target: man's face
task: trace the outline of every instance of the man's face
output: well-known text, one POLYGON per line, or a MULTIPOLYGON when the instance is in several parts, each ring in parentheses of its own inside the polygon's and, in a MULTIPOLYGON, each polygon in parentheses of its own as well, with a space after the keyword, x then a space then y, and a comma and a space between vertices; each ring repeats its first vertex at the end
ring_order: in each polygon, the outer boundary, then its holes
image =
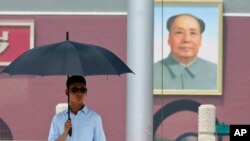
POLYGON ((86 87, 83 83, 72 83, 69 88, 69 90, 70 102, 76 104, 84 104, 84 100, 87 95, 87 91, 85 91, 86 87))
POLYGON ((201 31, 200 26, 197 20, 192 17, 188 16, 184 15, 186 16, 180 16, 175 19, 170 30, 169 35, 168 43, 170 46, 171 52, 174 58, 181 62, 182 63, 187 64, 191 62, 197 55, 200 47, 201 45, 201 31))

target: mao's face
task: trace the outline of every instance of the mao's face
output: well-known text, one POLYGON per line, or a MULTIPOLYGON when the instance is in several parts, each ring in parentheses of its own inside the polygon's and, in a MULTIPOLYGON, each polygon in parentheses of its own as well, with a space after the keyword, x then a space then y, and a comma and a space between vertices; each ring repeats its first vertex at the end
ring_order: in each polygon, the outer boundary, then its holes
POLYGON ((201 31, 200 26, 197 20, 192 17, 188 16, 180 16, 175 19, 171 27, 169 34, 168 45, 169 43, 170 47, 173 57, 185 64, 191 61, 197 56, 199 49, 201 45, 201 31))

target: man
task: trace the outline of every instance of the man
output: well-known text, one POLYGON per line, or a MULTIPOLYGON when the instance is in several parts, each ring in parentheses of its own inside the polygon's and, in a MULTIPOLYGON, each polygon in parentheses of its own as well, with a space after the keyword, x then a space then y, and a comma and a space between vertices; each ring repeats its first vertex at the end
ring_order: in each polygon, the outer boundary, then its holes
POLYGON ((51 141, 106 141, 101 118, 97 113, 91 110, 85 105, 84 100, 86 99, 87 95, 86 81, 84 77, 80 76, 73 76, 69 77, 66 83, 67 89, 66 88, 65 93, 70 99, 70 114, 71 120, 68 120, 68 110, 63 111, 59 113, 54 116, 51 125, 48 140, 51 141), (69 132, 72 127, 72 134, 73 135, 69 136, 69 132))
POLYGON ((198 57, 198 53, 201 46, 202 34, 205 29, 205 23, 200 19, 192 15, 188 14, 181 14, 170 17, 167 23, 167 27, 169 34, 168 42, 171 51, 168 57, 158 62, 154 66, 154 89, 176 89, 203 90, 217 90, 217 65, 211 62, 205 60, 198 57))

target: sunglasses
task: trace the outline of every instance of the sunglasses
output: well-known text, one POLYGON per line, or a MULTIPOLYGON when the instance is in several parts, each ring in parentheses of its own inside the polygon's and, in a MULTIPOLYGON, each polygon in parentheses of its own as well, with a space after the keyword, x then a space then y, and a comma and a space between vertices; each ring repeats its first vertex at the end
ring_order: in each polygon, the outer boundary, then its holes
POLYGON ((73 93, 78 93, 78 92, 82 93, 86 93, 87 92, 87 88, 83 87, 77 88, 79 87, 74 87, 69 90, 73 93))

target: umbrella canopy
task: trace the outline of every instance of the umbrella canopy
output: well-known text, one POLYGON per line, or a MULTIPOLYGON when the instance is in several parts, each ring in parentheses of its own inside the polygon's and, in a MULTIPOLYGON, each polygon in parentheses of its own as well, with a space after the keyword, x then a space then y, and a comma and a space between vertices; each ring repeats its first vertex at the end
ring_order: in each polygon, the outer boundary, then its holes
POLYGON ((110 51, 104 48, 95 45, 79 43, 67 40, 66 41, 58 43, 51 44, 35 48, 28 51, 21 55, 1 72, 6 73, 12 75, 20 75, 18 74, 27 75, 38 75, 42 76, 53 75, 80 75, 84 76, 95 75, 119 75, 125 73, 133 73, 126 65, 126 64, 110 51))
MULTIPOLYGON (((2 73, 6 73, 12 75, 37 75, 41 76, 56 75, 79 75, 83 76, 98 75, 119 75, 125 73, 132 73, 132 71, 128 68, 126 64, 110 51, 104 48, 95 45, 87 44, 80 43, 67 40, 66 41, 47 45, 35 48, 32 49, 22 54, 3 70, 2 73)), ((70 119, 70 115, 68 111, 68 119, 70 119)), ((71 135, 72 130, 68 133, 71 135)), ((69 95, 68 97, 68 105, 69 103, 69 95)), ((70 106, 68 106, 69 110, 70 112, 70 106)))

